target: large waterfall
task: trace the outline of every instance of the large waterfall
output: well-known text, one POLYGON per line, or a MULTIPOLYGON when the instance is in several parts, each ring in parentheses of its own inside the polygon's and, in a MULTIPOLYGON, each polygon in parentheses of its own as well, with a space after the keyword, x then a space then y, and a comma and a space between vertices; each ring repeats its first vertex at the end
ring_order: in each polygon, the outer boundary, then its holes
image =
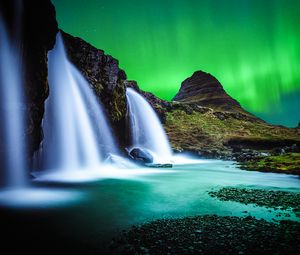
POLYGON ((128 105, 128 109, 130 122, 131 138, 131 147, 134 147, 146 149, 151 152, 154 158, 154 163, 163 163, 170 162, 172 155, 172 151, 168 139, 162 126, 156 114, 148 102, 139 94, 135 90, 131 88, 127 88, 126 94, 128 105))
POLYGON ((0 125, 0 178, 1 186, 17 188, 25 187, 26 183, 26 147, 24 131, 25 129, 25 125, 24 116, 26 116, 26 106, 24 98, 24 94, 22 80, 22 71, 21 48, 17 41, 12 39, 8 34, 0 15, 0 125))
POLYGON ((61 34, 59 33, 56 39, 56 43, 54 48, 48 55, 49 84, 50 95, 46 102, 45 116, 43 122, 44 139, 39 156, 42 162, 41 163, 43 169, 60 169, 72 171, 76 169, 88 169, 98 167, 104 159, 110 153, 116 154, 118 150, 115 143, 100 104, 89 85, 82 75, 68 59, 65 50, 61 34))

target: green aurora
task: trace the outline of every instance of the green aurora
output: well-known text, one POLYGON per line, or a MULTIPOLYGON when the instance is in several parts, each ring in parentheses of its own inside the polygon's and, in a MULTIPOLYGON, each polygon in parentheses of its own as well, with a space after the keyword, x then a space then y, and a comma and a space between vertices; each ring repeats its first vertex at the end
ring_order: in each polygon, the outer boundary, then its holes
POLYGON ((126 71, 128 78, 138 81, 141 88, 151 92, 164 99, 170 99, 176 94, 182 81, 197 70, 203 70, 212 74, 218 78, 228 93, 239 101, 246 109, 271 122, 291 126, 297 125, 300 118, 300 1, 294 0, 164 0, 143 1, 139 0, 112 0, 108 1, 96 0, 83 1, 77 0, 52 0, 56 8, 59 25, 65 31, 82 38, 99 48, 103 49, 120 61, 120 66, 126 71))

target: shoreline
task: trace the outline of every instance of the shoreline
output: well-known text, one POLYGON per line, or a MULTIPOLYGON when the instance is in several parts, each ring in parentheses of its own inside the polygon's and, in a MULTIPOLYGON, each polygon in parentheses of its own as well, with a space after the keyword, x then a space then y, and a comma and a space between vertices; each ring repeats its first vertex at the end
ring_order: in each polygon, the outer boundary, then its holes
POLYGON ((113 240, 110 246, 111 254, 241 254, 298 254, 300 251, 300 222, 284 221, 277 223, 268 222, 264 220, 259 220, 251 216, 243 217, 228 216, 206 215, 171 219, 161 219, 137 226, 132 226, 131 229, 121 233, 117 238, 113 240))
POLYGON ((111 254, 237 254, 241 255, 246 254, 300 254, 300 206, 298 202, 300 198, 300 194, 296 192, 277 191, 260 189, 224 187, 216 191, 207 191, 210 196, 223 202, 230 201, 241 203, 246 205, 251 204, 255 206, 278 210, 278 214, 284 213, 289 218, 293 212, 297 218, 293 220, 289 219, 283 219, 279 220, 274 218, 270 221, 264 219, 260 219, 247 215, 241 217, 235 216, 219 216, 215 214, 210 214, 194 216, 187 216, 175 218, 164 218, 151 221, 138 225, 134 225, 130 228, 121 232, 118 236, 113 239, 110 246, 110 250, 111 254))

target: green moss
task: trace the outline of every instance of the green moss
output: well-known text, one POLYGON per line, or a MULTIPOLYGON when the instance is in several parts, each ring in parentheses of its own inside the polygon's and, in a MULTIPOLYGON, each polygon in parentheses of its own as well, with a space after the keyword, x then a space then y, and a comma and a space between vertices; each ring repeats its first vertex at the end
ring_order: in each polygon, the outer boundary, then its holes
POLYGON ((292 142, 300 144, 300 135, 299 130, 287 128, 279 126, 272 126, 258 119, 252 121, 246 118, 244 119, 238 119, 233 117, 225 112, 226 118, 222 120, 215 116, 213 110, 204 113, 193 111, 192 114, 188 114, 181 110, 177 109, 166 113, 166 119, 165 128, 169 136, 171 142, 174 148, 195 151, 211 151, 216 150, 221 154, 228 153, 232 150, 228 144, 229 141, 241 141, 242 144, 260 144, 258 145, 268 144, 271 146, 276 143, 280 143, 285 144, 286 141, 292 142))
POLYGON ((95 92, 96 95, 100 96, 103 90, 104 89, 102 84, 100 82, 96 82, 93 86, 93 88, 95 92))
POLYGON ((300 174, 300 153, 286 153, 286 154, 275 156, 258 157, 246 162, 241 163, 242 168, 249 170, 277 172, 281 171, 285 173, 300 174))
POLYGON ((111 114, 112 120, 113 122, 117 122, 121 120, 126 114, 126 105, 125 90, 124 86, 120 85, 118 86, 117 86, 113 92, 111 104, 112 105, 111 114))

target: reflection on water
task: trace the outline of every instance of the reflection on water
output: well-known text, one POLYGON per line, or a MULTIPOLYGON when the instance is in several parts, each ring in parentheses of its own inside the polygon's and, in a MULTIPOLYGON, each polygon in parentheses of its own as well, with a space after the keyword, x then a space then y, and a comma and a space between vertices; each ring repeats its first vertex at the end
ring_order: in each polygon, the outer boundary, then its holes
POLYGON ((0 205, 18 208, 38 208, 42 207, 46 208, 56 206, 65 206, 66 204, 73 203, 79 201, 83 198, 83 194, 77 191, 65 190, 61 189, 31 188, 23 188, 21 189, 5 189, 0 192, 0 205))

